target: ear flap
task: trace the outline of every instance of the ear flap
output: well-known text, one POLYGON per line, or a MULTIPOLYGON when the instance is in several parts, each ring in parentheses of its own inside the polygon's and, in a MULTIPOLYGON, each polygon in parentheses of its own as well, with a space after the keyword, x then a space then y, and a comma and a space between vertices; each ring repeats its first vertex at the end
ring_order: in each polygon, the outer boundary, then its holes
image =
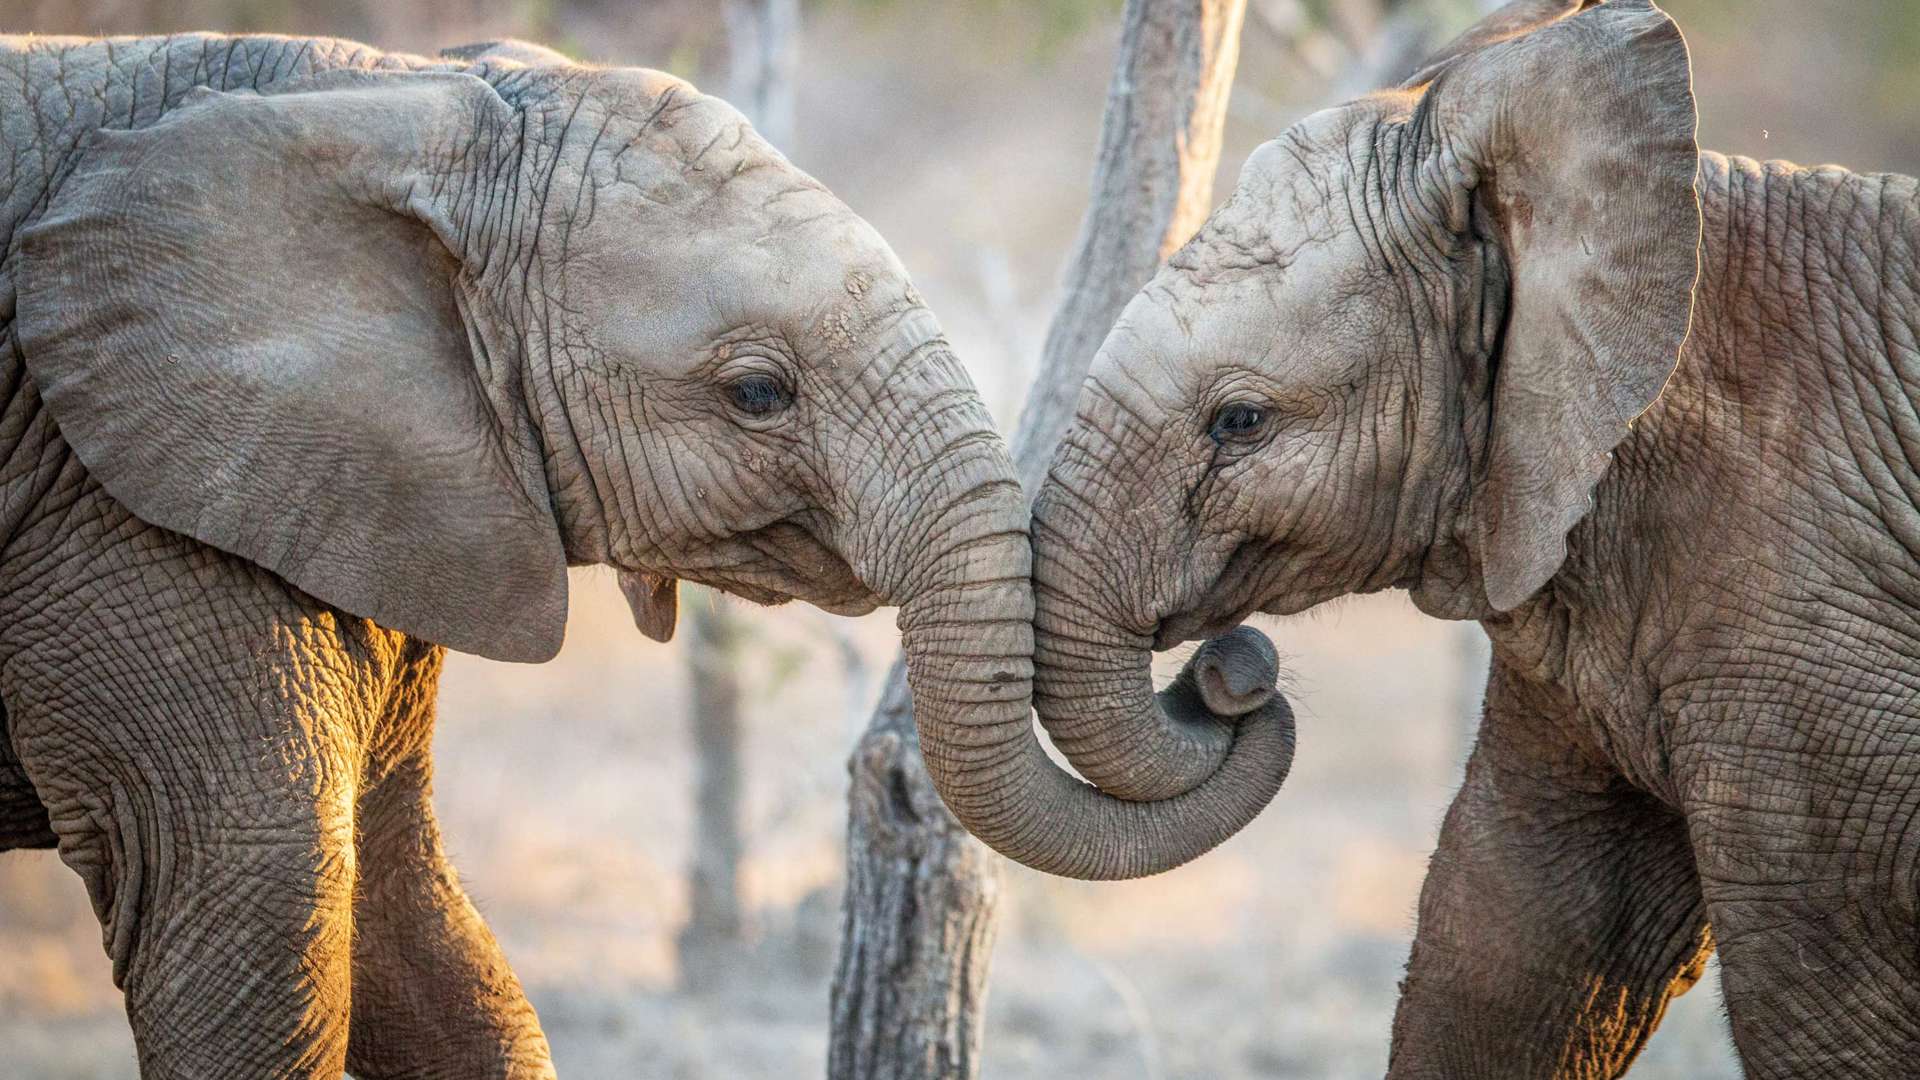
POLYGON ((1597 5, 1603 0, 1513 0, 1491 12, 1424 62, 1421 68, 1403 82, 1403 86, 1412 87, 1429 83, 1456 60, 1494 44, 1535 31, 1553 22, 1597 5))
POLYGON ((1674 368, 1688 331, 1702 225, 1696 193, 1696 118, 1687 49, 1674 23, 1648 0, 1560 3, 1522 1, 1495 14, 1486 47, 1443 64, 1415 115, 1430 153, 1427 169, 1453 211, 1457 233, 1492 232, 1508 272, 1507 319, 1495 363, 1488 440, 1476 469, 1474 512, 1487 599, 1496 610, 1510 610, 1538 590, 1565 561, 1565 535, 1589 510, 1593 491, 1630 424, 1655 401, 1674 368), (1548 19, 1545 27, 1524 34, 1528 14, 1548 19))
POLYGON ((456 216, 490 202, 476 186, 491 182, 483 156, 514 115, 485 82, 463 74, 342 73, 268 96, 201 91, 150 128, 96 132, 43 218, 23 235, 16 326, 21 351, 64 437, 108 492, 141 518, 254 561, 329 604, 420 637, 501 660, 540 661, 558 651, 566 612, 565 557, 536 444, 512 396, 513 364, 489 355, 469 311, 456 216))

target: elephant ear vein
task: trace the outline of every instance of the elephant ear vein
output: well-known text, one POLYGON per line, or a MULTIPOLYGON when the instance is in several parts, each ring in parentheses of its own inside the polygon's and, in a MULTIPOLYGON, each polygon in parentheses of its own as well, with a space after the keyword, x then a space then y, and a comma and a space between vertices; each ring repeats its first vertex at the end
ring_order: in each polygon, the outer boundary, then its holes
POLYGON ((17 327, 20 350, 65 438, 105 490, 141 519, 258 563, 323 602, 406 633, 501 660, 538 661, 553 656, 565 631, 566 559, 543 476, 509 445, 512 410, 496 408, 470 350, 470 332, 453 292, 459 264, 429 206, 373 205, 367 193, 408 189, 423 144, 500 103, 487 85, 467 75, 395 73, 358 77, 343 87, 260 96, 212 94, 140 131, 99 131, 41 220, 22 234, 17 327))

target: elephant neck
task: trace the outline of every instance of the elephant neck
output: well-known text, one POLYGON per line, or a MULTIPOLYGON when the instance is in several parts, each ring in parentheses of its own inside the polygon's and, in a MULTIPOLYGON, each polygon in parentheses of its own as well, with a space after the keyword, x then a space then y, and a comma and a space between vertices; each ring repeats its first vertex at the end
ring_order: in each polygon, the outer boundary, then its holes
POLYGON ((1566 564, 1539 595, 1506 615, 1483 614, 1499 668, 1548 694, 1616 753, 1629 756, 1656 716, 1699 705, 1707 671, 1753 671, 1755 658, 1792 650, 1794 626, 1808 626, 1852 597, 1880 614, 1865 634, 1920 635, 1920 591, 1886 568, 1912 565, 1920 535, 1909 535, 1920 496, 1920 473, 1902 447, 1920 446, 1920 367, 1913 359, 1920 321, 1912 268, 1920 264, 1920 209, 1914 180, 1702 154, 1700 192, 1705 227, 1692 330, 1670 383, 1616 451, 1588 515, 1570 532, 1566 564), (1898 615, 1911 626, 1881 625, 1898 615))

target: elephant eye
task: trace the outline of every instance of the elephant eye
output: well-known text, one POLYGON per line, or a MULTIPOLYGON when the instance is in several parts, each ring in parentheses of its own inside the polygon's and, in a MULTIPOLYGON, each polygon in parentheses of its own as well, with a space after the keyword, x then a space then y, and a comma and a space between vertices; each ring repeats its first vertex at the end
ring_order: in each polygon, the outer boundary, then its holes
POLYGON ((770 375, 757 373, 743 376, 731 382, 726 390, 734 407, 752 417, 765 417, 787 406, 791 401, 791 395, 779 380, 770 375))
POLYGON ((1209 435, 1217 444, 1232 439, 1244 439, 1258 432, 1266 423, 1269 411, 1258 406, 1246 403, 1231 403, 1221 407, 1216 413, 1209 430, 1209 435))

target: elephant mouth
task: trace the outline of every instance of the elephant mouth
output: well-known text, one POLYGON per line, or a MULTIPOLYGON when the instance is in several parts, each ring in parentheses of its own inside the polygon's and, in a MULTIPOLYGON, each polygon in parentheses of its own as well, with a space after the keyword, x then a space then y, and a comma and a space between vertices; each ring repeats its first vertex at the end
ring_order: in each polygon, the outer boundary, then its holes
POLYGON ((1209 616, 1193 612, 1178 613, 1162 619, 1154 631, 1152 649, 1157 652, 1165 651, 1187 642, 1222 637, 1242 623, 1250 611, 1235 614, 1225 617, 1209 616))
POLYGON ((687 579, 766 607, 799 600, 838 616, 861 616, 881 606, 881 597, 861 579, 846 559, 815 537, 811 530, 795 521, 780 521, 729 539, 718 565, 680 574, 687 579))
POLYGON ((1153 651, 1165 651, 1187 642, 1214 639, 1229 634, 1256 613, 1285 617, 1296 615, 1327 601, 1359 591, 1342 582, 1306 583, 1273 573, 1276 565, 1282 566, 1289 553, 1274 540, 1245 540, 1235 546, 1218 574, 1185 608, 1163 616, 1153 631, 1153 651))

